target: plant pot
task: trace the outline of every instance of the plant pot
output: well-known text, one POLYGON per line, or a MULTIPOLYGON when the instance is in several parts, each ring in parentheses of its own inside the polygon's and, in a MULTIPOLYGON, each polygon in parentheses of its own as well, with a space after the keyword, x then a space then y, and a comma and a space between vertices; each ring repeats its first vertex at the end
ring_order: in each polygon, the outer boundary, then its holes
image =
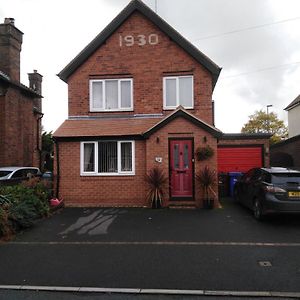
POLYGON ((214 207, 214 199, 204 199, 203 202, 203 208, 208 209, 213 209, 214 207))
POLYGON ((152 203, 152 209, 160 209, 162 207, 161 202, 161 200, 159 199, 154 199, 154 201, 152 203))

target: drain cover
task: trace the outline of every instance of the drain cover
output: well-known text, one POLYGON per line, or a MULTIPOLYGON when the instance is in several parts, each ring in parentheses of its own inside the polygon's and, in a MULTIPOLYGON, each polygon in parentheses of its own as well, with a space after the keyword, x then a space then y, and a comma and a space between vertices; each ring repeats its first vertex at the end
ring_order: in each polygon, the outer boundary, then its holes
POLYGON ((272 263, 269 261, 259 261, 258 264, 262 267, 272 267, 272 263))

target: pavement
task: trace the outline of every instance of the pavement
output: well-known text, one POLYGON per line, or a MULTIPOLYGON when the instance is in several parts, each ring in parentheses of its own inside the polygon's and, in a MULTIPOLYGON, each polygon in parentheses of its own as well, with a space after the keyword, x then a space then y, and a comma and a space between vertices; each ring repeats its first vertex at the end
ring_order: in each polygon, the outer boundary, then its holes
POLYGON ((140 295, 143 290, 161 291, 160 295, 172 294, 174 290, 189 291, 198 291, 198 295, 213 297, 231 295, 236 292, 235 296, 300 297, 300 217, 295 215, 270 218, 265 222, 259 222, 254 219, 249 211, 234 203, 229 197, 222 201, 223 209, 205 210, 163 209, 159 210, 130 208, 66 208, 50 218, 37 222, 34 228, 17 235, 13 241, 0 244, 0 300, 3 293, 18 293, 20 288, 35 290, 49 287, 49 291, 61 286, 75 289, 86 288, 106 289, 110 289, 112 293, 118 289, 130 289, 142 299, 148 294, 140 295))

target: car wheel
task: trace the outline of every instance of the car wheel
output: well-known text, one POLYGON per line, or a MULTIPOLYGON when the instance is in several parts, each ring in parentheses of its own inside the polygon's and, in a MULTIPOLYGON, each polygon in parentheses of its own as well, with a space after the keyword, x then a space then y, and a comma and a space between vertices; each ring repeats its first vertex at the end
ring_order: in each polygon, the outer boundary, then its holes
POLYGON ((259 199, 254 199, 253 206, 253 210, 254 218, 258 220, 263 220, 264 215, 263 214, 263 210, 261 202, 259 199))

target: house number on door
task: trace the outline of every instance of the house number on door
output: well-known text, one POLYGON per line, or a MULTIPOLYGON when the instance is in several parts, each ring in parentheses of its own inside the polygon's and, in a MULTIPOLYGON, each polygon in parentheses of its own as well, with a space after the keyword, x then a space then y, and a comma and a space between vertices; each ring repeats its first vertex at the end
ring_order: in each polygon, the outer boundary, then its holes
POLYGON ((121 34, 119 37, 119 43, 120 47, 125 46, 129 47, 135 45, 143 46, 147 44, 151 45, 155 45, 158 44, 158 35, 156 34, 151 34, 147 36, 141 34, 136 36, 130 35, 122 36, 121 34))

